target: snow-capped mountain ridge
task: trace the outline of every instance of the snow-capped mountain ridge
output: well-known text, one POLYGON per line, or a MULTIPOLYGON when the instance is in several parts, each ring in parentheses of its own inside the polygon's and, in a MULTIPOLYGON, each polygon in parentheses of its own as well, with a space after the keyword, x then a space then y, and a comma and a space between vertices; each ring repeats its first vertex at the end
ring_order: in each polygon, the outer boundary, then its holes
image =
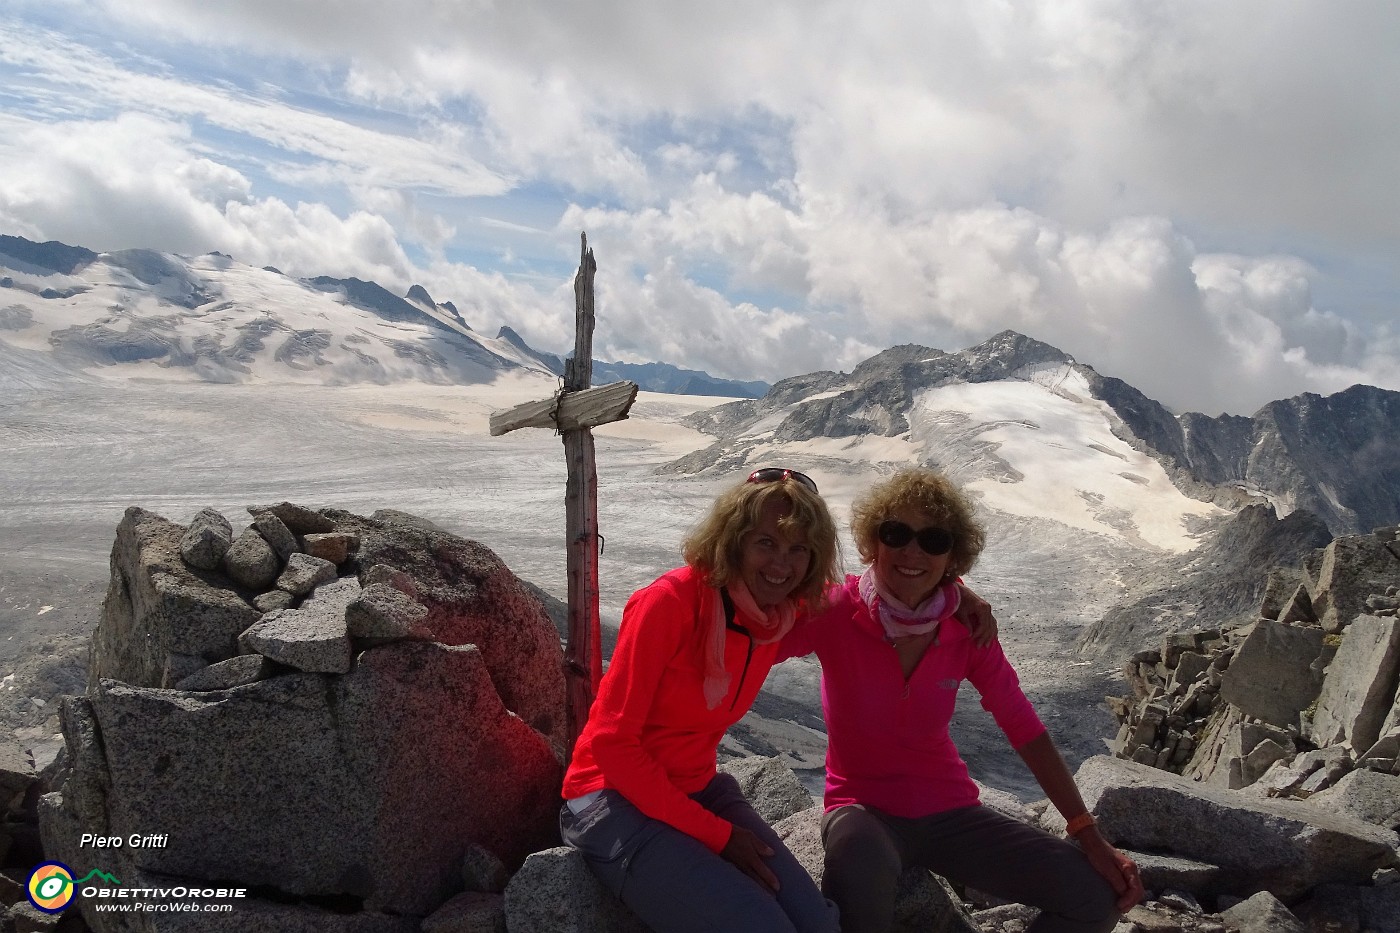
MULTIPOLYGON (((1309 394, 1270 403, 1252 418, 1172 413, 1122 380, 1104 376, 1052 346, 1008 330, 978 345, 955 353, 914 345, 893 347, 861 363, 849 375, 822 371, 780 381, 762 399, 734 402, 690 417, 689 425, 717 437, 716 443, 675 463, 677 470, 694 471, 736 465, 825 439, 879 437, 901 442, 900 455, 941 466, 968 483, 1020 484, 1024 491, 1036 488, 1035 474, 1054 469, 1075 477, 1082 471, 1048 444, 1029 469, 1013 467, 1004 454, 1017 444, 1026 457, 1025 433, 1044 429, 1037 416, 1071 427, 1077 455, 1116 458, 1122 468, 1104 474, 1146 489, 1166 480, 1189 497, 1234 510, 1252 502, 1269 501, 1282 517, 1299 508, 1315 511, 1337 535, 1400 521, 1400 492, 1393 464, 1400 463, 1400 393, 1360 385, 1326 398, 1309 394)), ((1076 492, 1083 501, 1116 501, 1110 490, 1083 487, 1076 492)), ((989 498, 1010 507, 1019 497, 1002 488, 989 498)), ((1110 519, 1097 519, 1124 531, 1121 512, 1110 519)))
MULTIPOLYGON (((18 237, 0 236, 0 335, 13 346, 37 352, 51 352, 67 364, 109 375, 230 383, 255 381, 330 384, 417 382, 469 385, 492 381, 500 372, 514 371, 552 378, 563 371, 557 357, 534 350, 507 327, 494 339, 474 330, 451 302, 436 302, 423 286, 415 285, 401 298, 372 281, 324 276, 296 280, 271 267, 252 268, 218 252, 187 258, 140 248, 100 253, 55 242, 37 243, 18 237)), ((737 383, 663 364, 594 363, 597 383, 633 377, 648 390, 675 393, 750 395, 766 391, 766 383, 737 383)))

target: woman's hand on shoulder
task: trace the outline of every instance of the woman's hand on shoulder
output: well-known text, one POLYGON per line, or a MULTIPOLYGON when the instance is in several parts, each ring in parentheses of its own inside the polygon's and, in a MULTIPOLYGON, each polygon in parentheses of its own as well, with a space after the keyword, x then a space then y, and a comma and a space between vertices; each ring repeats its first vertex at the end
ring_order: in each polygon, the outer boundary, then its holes
POLYGON ((960 598, 955 616, 971 633, 974 644, 978 647, 985 647, 991 644, 998 638, 998 624, 990 605, 972 590, 959 582, 960 598))
POLYGON ((1115 848, 1094 828, 1090 828, 1076 837, 1091 866, 1111 884, 1117 896, 1117 908, 1120 913, 1126 913, 1143 900, 1145 893, 1138 867, 1134 861, 1115 848))

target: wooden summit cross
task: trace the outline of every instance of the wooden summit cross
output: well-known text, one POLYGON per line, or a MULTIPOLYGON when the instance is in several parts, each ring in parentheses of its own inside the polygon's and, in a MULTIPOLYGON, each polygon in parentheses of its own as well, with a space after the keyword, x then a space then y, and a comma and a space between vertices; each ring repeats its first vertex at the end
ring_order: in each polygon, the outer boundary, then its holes
POLYGON ((567 464, 566 529, 569 620, 565 665, 569 755, 584 726, 602 673, 598 563, 597 481, 592 427, 626 419, 639 387, 627 381, 591 388, 592 373, 592 338, 595 322, 593 283, 597 265, 583 233, 581 237, 581 261, 573 283, 576 302, 576 340, 573 358, 566 361, 563 386, 552 399, 525 403, 490 416, 490 434, 494 437, 522 427, 552 427, 562 434, 567 464))

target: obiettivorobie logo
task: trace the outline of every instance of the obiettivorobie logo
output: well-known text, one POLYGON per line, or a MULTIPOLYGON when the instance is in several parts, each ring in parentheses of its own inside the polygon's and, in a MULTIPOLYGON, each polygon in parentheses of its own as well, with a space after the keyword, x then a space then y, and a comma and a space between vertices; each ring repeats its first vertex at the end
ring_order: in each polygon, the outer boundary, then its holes
POLYGON ((26 890, 29 900, 40 911, 55 915, 69 907, 78 895, 95 903, 96 911, 227 912, 234 910, 232 901, 248 898, 248 888, 185 886, 159 887, 127 886, 111 874, 99 869, 93 869, 80 878, 75 878, 72 870, 62 862, 44 862, 31 871, 26 890))
POLYGON ((27 886, 27 893, 30 901, 38 910, 55 915, 67 908, 74 898, 78 886, 97 877, 108 884, 120 886, 121 881, 99 869, 94 869, 80 879, 74 879, 71 868, 59 862, 46 862, 35 868, 31 873, 27 886))

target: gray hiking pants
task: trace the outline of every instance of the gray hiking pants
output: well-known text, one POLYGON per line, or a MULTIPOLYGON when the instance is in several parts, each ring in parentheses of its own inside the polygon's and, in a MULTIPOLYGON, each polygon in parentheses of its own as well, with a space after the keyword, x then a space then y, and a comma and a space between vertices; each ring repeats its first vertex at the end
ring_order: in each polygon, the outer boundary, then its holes
POLYGON ((775 852, 766 862, 781 884, 775 895, 688 834, 644 815, 617 791, 608 790, 576 816, 566 804, 560 811, 562 841, 580 850, 595 875, 656 933, 838 933, 837 909, 821 895, 814 882, 761 817, 749 806, 733 777, 721 773, 692 798, 716 815, 759 835, 775 852))
POLYGON ((1116 895, 1076 845, 978 804, 922 818, 899 818, 865 806, 845 806, 824 814, 822 823, 825 863, 822 891, 839 905, 843 933, 887 933, 892 928, 897 884, 904 867, 921 866, 947 879, 1005 899, 1040 908, 1041 912, 1026 933, 1105 933, 1116 925, 1116 895))

